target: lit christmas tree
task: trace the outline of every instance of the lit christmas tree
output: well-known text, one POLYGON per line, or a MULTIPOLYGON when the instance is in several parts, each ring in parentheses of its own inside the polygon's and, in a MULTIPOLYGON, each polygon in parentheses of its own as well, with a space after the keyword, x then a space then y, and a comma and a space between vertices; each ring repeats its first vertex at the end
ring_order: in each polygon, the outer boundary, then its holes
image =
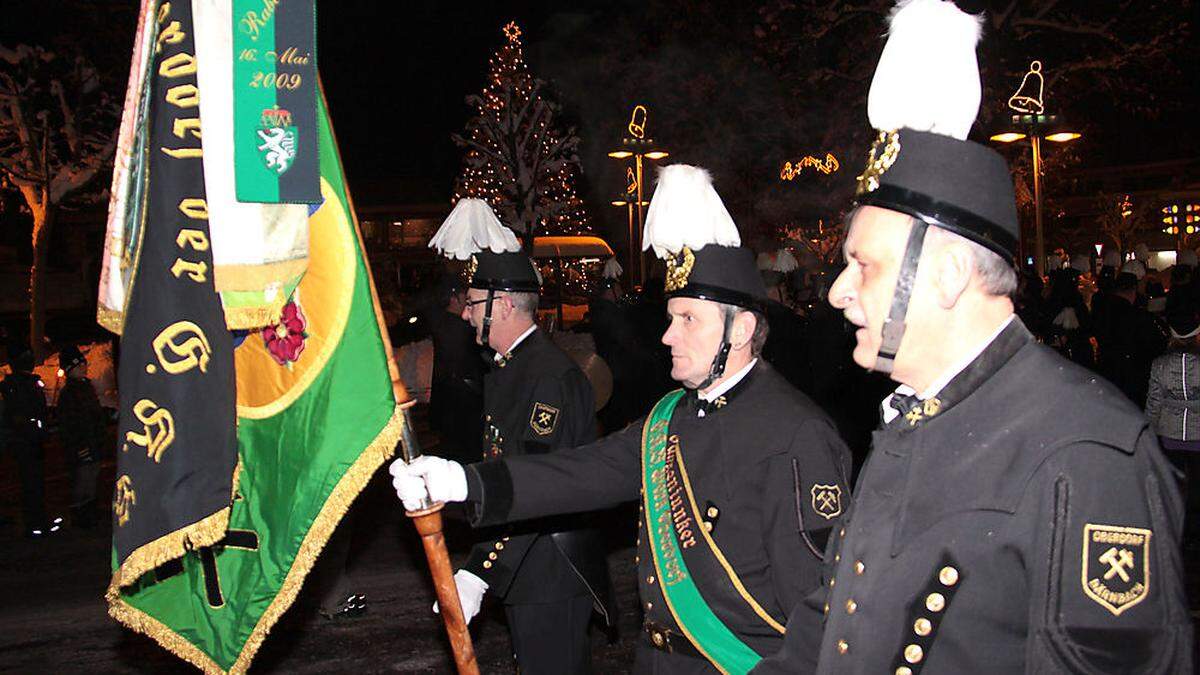
POLYGON ((467 96, 467 102, 477 108, 477 114, 468 121, 463 134, 453 136, 454 141, 466 150, 463 167, 455 187, 454 201, 466 197, 486 199, 500 218, 524 238, 526 247, 531 247, 532 235, 581 234, 589 229, 585 207, 573 188, 576 174, 580 170, 577 149, 579 139, 574 128, 558 129, 559 105, 543 97, 544 82, 532 76, 523 58, 519 26, 511 21, 503 30, 507 41, 490 60, 490 72, 487 85, 480 95, 467 96))

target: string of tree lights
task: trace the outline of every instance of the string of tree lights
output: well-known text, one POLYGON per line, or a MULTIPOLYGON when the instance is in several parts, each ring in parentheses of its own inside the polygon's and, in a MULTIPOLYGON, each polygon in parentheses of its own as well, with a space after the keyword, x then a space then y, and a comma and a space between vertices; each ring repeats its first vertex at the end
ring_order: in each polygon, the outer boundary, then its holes
POLYGON ((467 197, 484 199, 490 203, 500 219, 523 237, 527 248, 532 246, 532 236, 582 234, 590 230, 587 212, 575 189, 575 178, 580 169, 577 151, 579 140, 574 128, 561 129, 560 106, 545 95, 545 83, 533 76, 523 58, 520 29, 514 21, 503 28, 506 40, 489 61, 490 70, 486 86, 481 93, 467 98, 468 103, 476 107, 476 114, 468 121, 462 134, 453 136, 454 141, 465 150, 462 169, 456 182, 453 201, 467 197))

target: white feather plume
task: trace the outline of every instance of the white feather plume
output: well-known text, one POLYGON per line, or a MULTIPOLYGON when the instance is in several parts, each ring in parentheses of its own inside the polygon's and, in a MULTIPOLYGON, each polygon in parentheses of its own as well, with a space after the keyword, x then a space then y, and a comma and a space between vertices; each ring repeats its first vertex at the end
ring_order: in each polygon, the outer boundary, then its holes
POLYGON ((978 113, 981 97, 981 85, 975 49, 981 35, 982 17, 965 13, 948 0, 900 0, 891 13, 889 35, 873 77, 868 99, 868 117, 873 128, 889 131, 905 128, 936 133, 965 141, 978 113))
POLYGON ((602 274, 603 278, 614 279, 620 277, 624 271, 622 267, 615 257, 610 257, 603 267, 602 274))
POLYGON ((676 163, 659 170, 657 185, 649 207, 643 235, 643 250, 653 249, 658 257, 664 259, 681 251, 684 245, 695 251, 711 244, 732 247, 741 246, 740 235, 733 220, 713 186, 711 175, 703 168, 676 163))
POLYGON ((521 251, 521 246, 514 233, 500 222, 488 204, 483 199, 465 198, 459 201, 441 226, 429 242, 429 247, 437 250, 447 257, 459 260, 468 260, 470 256, 483 250, 490 250, 495 253, 521 251))

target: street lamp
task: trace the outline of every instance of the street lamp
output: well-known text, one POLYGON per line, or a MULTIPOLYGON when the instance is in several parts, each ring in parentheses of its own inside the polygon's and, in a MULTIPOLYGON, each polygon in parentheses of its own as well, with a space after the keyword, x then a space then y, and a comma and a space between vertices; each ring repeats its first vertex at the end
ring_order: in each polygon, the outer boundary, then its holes
POLYGON ((640 239, 645 217, 644 208, 649 203, 644 200, 643 185, 643 167, 644 159, 655 161, 668 157, 669 153, 656 145, 653 139, 645 137, 645 128, 649 119, 645 106, 637 105, 634 109, 628 128, 629 136, 623 138, 619 149, 607 153, 609 157, 620 160, 634 158, 634 167, 632 172, 627 171, 628 184, 624 201, 636 197, 630 206, 630 276, 633 276, 633 255, 638 257, 638 281, 645 283, 645 266, 644 257, 640 252, 640 241, 635 246, 635 237, 632 219, 632 214, 635 206, 637 217, 636 237, 640 239))
POLYGON ((1042 172, 1042 158, 1041 143, 1043 139, 1056 143, 1066 143, 1080 138, 1082 134, 1066 129, 1057 115, 1037 114, 1016 114, 1011 116, 1011 129, 990 136, 990 140, 1001 143, 1012 143, 1028 138, 1030 142, 1032 152, 1035 213, 1035 270, 1040 277, 1044 274, 1045 258, 1045 249, 1043 223, 1042 172))
POLYGON ((1003 143, 1012 143, 1026 138, 1030 138, 1033 160, 1035 215, 1035 268, 1039 276, 1044 274, 1045 257, 1041 187, 1041 139, 1059 143, 1064 143, 1080 138, 1081 134, 1065 129, 1057 116, 1045 114, 1044 101, 1044 80, 1041 61, 1034 60, 1016 92, 1008 100, 1008 107, 1017 113, 1011 117, 1011 128, 991 136, 992 141, 1003 143))
POLYGON ((629 288, 632 289, 634 285, 633 274, 633 261, 638 255, 635 245, 635 207, 648 205, 648 202, 641 202, 639 204, 634 195, 629 192, 624 192, 616 195, 610 202, 612 206, 619 207, 626 207, 628 219, 628 236, 629 288))

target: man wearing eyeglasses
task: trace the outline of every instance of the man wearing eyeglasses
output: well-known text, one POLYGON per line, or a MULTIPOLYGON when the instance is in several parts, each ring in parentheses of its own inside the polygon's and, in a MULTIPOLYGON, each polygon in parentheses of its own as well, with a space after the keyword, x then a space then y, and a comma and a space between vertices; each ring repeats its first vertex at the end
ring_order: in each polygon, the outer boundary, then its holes
MULTIPOLYGON (((461 316, 474 329, 476 342, 490 351, 490 371, 484 375, 482 459, 543 454, 592 442, 596 432, 593 389, 581 370, 535 323, 540 287, 538 274, 512 234, 482 200, 466 199, 460 201, 431 243, 431 247, 449 239, 467 248, 443 251, 469 260, 467 293, 461 316), (493 238, 485 242, 477 238, 482 231, 493 238)), ((483 530, 465 565, 454 575, 465 617, 469 621, 478 613, 485 592, 503 600, 516 659, 522 673, 590 673, 590 641, 586 632, 594 606, 609 621, 605 606, 610 588, 603 544, 596 530, 585 527, 586 520, 577 516, 570 519, 543 519, 483 530)))

